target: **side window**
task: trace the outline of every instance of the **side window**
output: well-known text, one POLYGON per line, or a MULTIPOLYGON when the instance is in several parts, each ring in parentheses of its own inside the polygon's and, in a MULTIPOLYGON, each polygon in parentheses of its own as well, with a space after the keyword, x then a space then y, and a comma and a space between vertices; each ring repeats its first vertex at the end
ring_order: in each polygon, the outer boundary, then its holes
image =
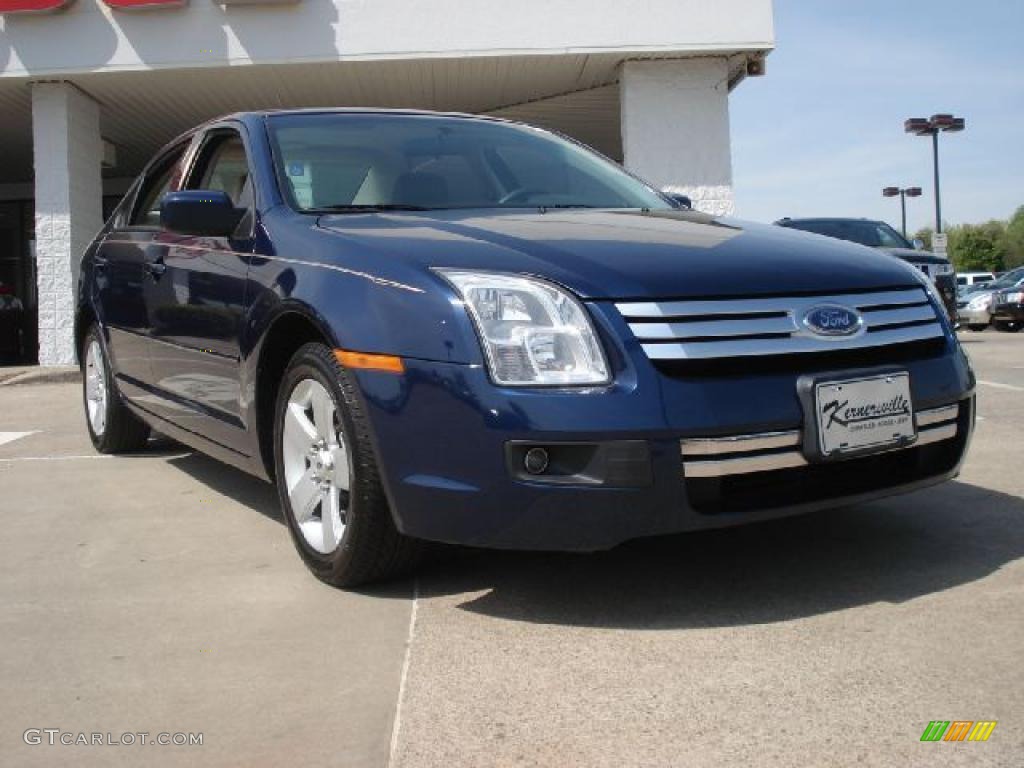
POLYGON ((213 129, 204 141, 186 186, 189 189, 216 190, 225 192, 237 208, 248 209, 235 231, 235 237, 243 237, 252 230, 254 197, 251 177, 243 140, 236 131, 229 129, 213 129))
POLYGON ((229 130, 213 132, 205 141, 187 185, 188 189, 216 190, 225 192, 229 196, 236 207, 250 207, 252 203, 252 190, 244 144, 241 138, 236 132, 229 130))
POLYGON ((144 179, 129 223, 133 226, 158 227, 160 222, 159 212, 161 198, 169 191, 176 189, 181 180, 183 155, 190 142, 185 142, 172 150, 157 163, 144 179))

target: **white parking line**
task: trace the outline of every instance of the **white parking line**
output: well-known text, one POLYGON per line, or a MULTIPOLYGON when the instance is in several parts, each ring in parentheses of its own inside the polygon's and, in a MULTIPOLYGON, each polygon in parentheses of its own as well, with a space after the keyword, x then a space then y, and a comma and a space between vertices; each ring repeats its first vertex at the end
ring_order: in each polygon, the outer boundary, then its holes
POLYGON ((983 380, 977 380, 977 383, 992 387, 1014 391, 1024 392, 1024 387, 983 380))
POLYGON ((419 597, 419 583, 417 578, 413 580, 413 596, 404 658, 401 673, 389 753, 387 764, 388 768, 394 765, 398 747, 401 724, 401 715, 412 651, 412 646, 414 641, 419 597))
POLYGON ((12 458, 0 458, 0 463, 28 462, 49 461, 79 460, 86 459, 110 459, 115 457, 111 455, 97 454, 89 455, 48 456, 10 457, 12 458))
POLYGON ((28 431, 26 432, 0 432, 0 445, 6 444, 27 436, 38 433, 35 431, 28 431))

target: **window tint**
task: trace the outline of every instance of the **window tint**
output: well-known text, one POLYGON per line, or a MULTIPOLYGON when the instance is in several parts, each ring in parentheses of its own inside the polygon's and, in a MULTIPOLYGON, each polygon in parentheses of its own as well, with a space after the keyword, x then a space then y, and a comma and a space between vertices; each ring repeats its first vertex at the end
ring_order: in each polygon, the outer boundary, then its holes
POLYGON ((136 206, 130 221, 131 226, 159 227, 160 222, 160 200, 168 192, 177 189, 181 179, 183 157, 189 142, 184 142, 160 159, 143 181, 136 206))

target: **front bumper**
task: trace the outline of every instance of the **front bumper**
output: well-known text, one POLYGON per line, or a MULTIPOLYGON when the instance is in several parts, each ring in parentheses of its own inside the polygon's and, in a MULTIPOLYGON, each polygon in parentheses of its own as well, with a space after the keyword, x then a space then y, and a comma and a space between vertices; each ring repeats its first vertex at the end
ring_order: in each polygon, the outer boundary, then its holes
POLYGON ((993 321, 1019 323, 1024 322, 1024 304, 1019 304, 1008 303, 996 305, 993 310, 992 315, 993 321))
POLYGON ((626 356, 615 362, 619 372, 611 387, 582 392, 495 387, 480 366, 407 360, 405 377, 365 370, 357 373, 396 524, 403 533, 425 539, 499 548, 558 550, 600 550, 632 538, 746 523, 881 497, 938 483, 957 475, 974 425, 973 378, 966 357, 952 341, 938 355, 906 362, 916 412, 945 408, 956 416, 942 420, 946 435, 930 444, 828 464, 798 463, 765 471, 716 476, 689 466, 683 449, 694 440, 774 432, 800 432, 803 417, 793 372, 672 377, 655 369, 646 358, 626 356), (523 476, 510 465, 510 445, 616 446, 599 470, 579 472, 566 481, 548 482, 523 476))
POLYGON ((988 325, 992 318, 989 309, 972 309, 967 306, 959 309, 957 316, 959 323, 967 325, 988 325))

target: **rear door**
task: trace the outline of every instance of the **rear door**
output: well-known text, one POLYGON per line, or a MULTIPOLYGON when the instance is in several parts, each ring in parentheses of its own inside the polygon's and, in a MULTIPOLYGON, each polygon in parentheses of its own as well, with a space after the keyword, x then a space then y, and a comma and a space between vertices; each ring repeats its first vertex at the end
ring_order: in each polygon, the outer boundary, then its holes
POLYGON ((146 305, 151 324, 150 360, 155 388, 157 414, 241 454, 248 450, 242 416, 240 381, 240 336, 245 308, 247 271, 253 248, 253 193, 246 147, 239 126, 228 124, 211 127, 197 140, 194 157, 181 188, 225 191, 237 207, 249 210, 231 237, 189 236, 162 231, 156 239, 163 250, 161 261, 146 288, 146 305))
POLYGON ((123 205, 115 215, 113 225, 96 252, 94 261, 96 273, 95 288, 98 311, 109 335, 108 349, 114 374, 118 381, 121 394, 144 407, 152 384, 152 371, 149 360, 148 343, 151 327, 146 301, 147 284, 152 280, 152 264, 159 256, 155 240, 159 234, 159 201, 166 192, 173 190, 180 184, 185 156, 190 142, 186 140, 174 146, 154 161, 135 188, 132 203, 123 205))

